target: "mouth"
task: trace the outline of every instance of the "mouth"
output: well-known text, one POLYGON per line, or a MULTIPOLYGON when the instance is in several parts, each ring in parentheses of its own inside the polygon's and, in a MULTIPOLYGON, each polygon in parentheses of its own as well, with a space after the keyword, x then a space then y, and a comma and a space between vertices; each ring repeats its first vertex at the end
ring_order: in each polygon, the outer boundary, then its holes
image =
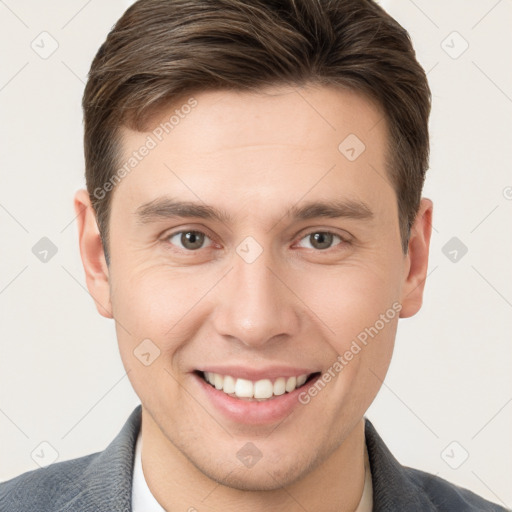
POLYGON ((270 401, 293 392, 308 385, 312 381, 320 376, 320 372, 316 372, 287 377, 267 378, 256 380, 252 380, 225 375, 218 373, 196 370, 194 373, 210 386, 230 397, 244 401, 251 402, 257 402, 270 401))

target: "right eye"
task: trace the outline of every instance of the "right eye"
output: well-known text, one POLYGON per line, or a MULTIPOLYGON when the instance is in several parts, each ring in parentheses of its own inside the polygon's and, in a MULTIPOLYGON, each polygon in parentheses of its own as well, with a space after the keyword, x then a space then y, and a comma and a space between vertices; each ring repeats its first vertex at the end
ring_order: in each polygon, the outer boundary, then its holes
POLYGON ((210 242, 206 247, 210 246, 212 242, 209 237, 202 232, 193 230, 185 230, 183 231, 179 231, 169 235, 165 238, 173 245, 175 245, 179 248, 188 251, 196 251, 202 248, 205 240, 209 240, 210 242))

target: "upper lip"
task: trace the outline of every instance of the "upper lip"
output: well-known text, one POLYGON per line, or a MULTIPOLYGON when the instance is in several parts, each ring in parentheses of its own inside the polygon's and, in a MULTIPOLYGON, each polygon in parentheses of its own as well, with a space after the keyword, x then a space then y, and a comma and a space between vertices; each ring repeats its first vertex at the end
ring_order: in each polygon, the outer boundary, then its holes
POLYGON ((274 380, 280 377, 297 377, 301 375, 309 375, 320 371, 317 369, 305 368, 301 367, 279 366, 275 366, 263 368, 250 368, 246 366, 230 365, 231 366, 213 365, 198 367, 196 371, 216 373, 225 376, 229 375, 234 378, 240 378, 255 381, 266 379, 274 380))

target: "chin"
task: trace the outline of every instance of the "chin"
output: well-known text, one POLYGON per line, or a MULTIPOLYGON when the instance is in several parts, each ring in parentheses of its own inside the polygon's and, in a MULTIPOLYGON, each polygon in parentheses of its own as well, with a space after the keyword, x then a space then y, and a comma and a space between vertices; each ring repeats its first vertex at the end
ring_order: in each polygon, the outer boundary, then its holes
POLYGON ((196 465, 197 469, 206 476, 220 485, 234 489, 244 491, 274 491, 290 485, 298 481, 310 472, 321 460, 308 461, 304 456, 291 460, 291 457, 282 458, 280 457, 275 460, 264 460, 265 456, 252 467, 245 467, 237 464, 234 468, 226 460, 224 465, 212 467, 205 467, 205 465, 196 465))
POLYGON ((255 468, 247 469, 237 469, 223 478, 216 481, 220 484, 233 489, 244 491, 273 491, 288 486, 300 478, 299 472, 296 467, 293 470, 281 468, 278 472, 280 476, 275 475, 275 470, 273 471, 268 468, 261 468, 255 471, 255 468))

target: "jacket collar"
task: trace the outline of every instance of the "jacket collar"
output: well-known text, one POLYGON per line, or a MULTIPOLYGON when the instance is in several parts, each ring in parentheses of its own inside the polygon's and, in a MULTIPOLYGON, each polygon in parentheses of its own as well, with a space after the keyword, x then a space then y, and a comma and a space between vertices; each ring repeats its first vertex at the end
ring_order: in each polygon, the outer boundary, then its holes
POLYGON ((406 468, 399 463, 389 450, 369 420, 365 417, 365 435, 372 476, 373 494, 373 512, 387 512, 392 510, 409 511, 433 512, 437 510, 429 499, 427 494, 411 479, 406 468))
POLYGON ((77 485, 78 491, 63 507, 58 512, 95 512, 106 509, 110 512, 131 512, 133 466, 135 450, 135 445, 141 424, 141 405, 139 404, 131 413, 121 430, 107 448, 96 456, 85 470, 80 481, 77 485))

